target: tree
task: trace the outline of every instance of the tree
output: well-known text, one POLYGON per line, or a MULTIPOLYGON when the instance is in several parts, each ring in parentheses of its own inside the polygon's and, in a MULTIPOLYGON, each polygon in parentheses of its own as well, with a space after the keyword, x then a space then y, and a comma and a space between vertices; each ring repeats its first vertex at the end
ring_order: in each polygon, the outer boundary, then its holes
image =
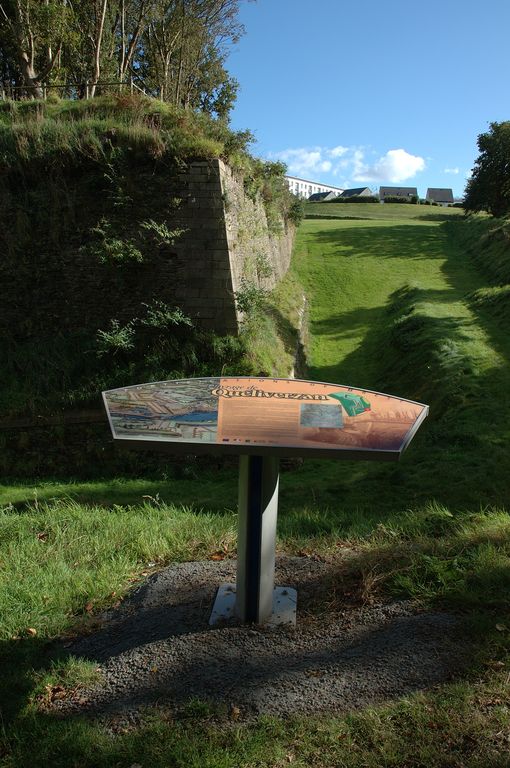
POLYGON ((237 19, 240 0, 163 0, 153 14, 141 42, 144 57, 139 70, 145 82, 153 93, 168 102, 189 108, 199 108, 222 117, 226 116, 234 103, 237 91, 237 82, 227 74, 224 66, 227 46, 238 41, 244 30, 237 19))
POLYGON ((2 59, 10 55, 11 79, 24 85, 31 96, 38 98, 43 98, 42 83, 47 79, 59 60, 62 47, 68 31, 69 15, 65 0, 3 0, 0 4, 2 59))
POLYGON ((464 205, 465 211, 486 211, 497 218, 510 213, 510 120, 500 123, 494 122, 490 124, 490 130, 486 133, 479 135, 477 143, 480 153, 475 163, 472 175, 467 184, 464 205))
POLYGON ((240 0, 0 0, 0 78, 8 86, 26 86, 26 96, 44 98, 44 86, 62 82, 66 94, 91 97, 101 92, 101 82, 125 82, 128 77, 135 78, 137 85, 152 95, 184 108, 200 109, 226 120, 236 98, 237 84, 225 69, 228 46, 238 41, 244 30, 238 19, 240 0))

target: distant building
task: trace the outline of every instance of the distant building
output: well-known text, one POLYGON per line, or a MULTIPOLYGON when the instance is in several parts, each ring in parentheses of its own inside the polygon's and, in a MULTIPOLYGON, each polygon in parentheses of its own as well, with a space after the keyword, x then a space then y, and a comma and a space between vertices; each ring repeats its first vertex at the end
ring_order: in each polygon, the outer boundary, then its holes
POLYGON ((453 191, 449 188, 428 188, 426 195, 426 200, 430 202, 434 202, 443 206, 446 206, 454 203, 453 191))
POLYGON ((313 181, 291 176, 286 176, 286 178, 290 191, 297 196, 301 198, 308 199, 313 195, 320 193, 333 193, 334 196, 339 196, 344 190, 340 188, 323 184, 313 181))
POLYGON ((390 197, 395 197, 408 199, 410 201, 412 197, 418 198, 417 188, 407 187, 391 187, 381 186, 379 190, 379 197, 381 202, 384 202, 386 198, 390 197))
POLYGON ((372 196, 372 191, 367 187, 358 188, 348 189, 344 190, 341 195, 342 198, 357 197, 365 197, 372 196))
POLYGON ((337 193, 329 191, 331 192, 318 192, 313 194, 308 197, 308 201, 313 202, 322 202, 330 200, 336 199, 340 196, 337 193))

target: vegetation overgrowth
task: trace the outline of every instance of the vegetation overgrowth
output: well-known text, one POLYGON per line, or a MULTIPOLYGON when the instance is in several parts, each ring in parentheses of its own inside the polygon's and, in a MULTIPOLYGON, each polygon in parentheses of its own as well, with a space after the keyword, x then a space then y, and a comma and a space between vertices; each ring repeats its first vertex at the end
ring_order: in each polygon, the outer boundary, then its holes
POLYGON ((19 482, 1 488, 0 561, 13 567, 3 567, 0 611, 5 617, 1 655, 5 670, 3 760, 5 765, 113 765, 124 764, 227 766, 279 765, 452 767, 508 766, 510 538, 510 518, 508 514, 510 343, 504 331, 506 261, 500 231, 506 224, 482 217, 462 219, 454 208, 426 220, 419 206, 374 207, 385 218, 368 220, 307 220, 301 227, 288 285, 281 288, 288 318, 300 315, 299 285, 307 291, 309 324, 309 378, 388 392, 429 403, 430 415, 398 465, 296 461, 282 467, 278 547, 288 552, 321 557, 330 565, 321 595, 308 609, 320 615, 336 608, 404 597, 436 609, 456 610, 477 650, 465 677, 425 693, 353 714, 282 720, 262 718, 252 724, 234 718, 226 728, 230 713, 195 700, 171 717, 160 710, 146 710, 138 726, 112 737, 101 724, 78 719, 59 721, 44 713, 46 686, 77 687, 95 673, 87 665, 50 656, 52 637, 94 626, 94 611, 119 599, 136 580, 166 563, 197 557, 225 558, 235 554, 236 469, 232 466, 208 471, 189 461, 186 477, 87 483, 19 482))
POLYGON ((92 0, 82 0, 78 5, 57 0, 25 0, 24 4, 4 0, 0 7, 2 18, 0 29, 0 77, 4 92, 15 98, 30 98, 58 100, 60 94, 72 98, 89 99, 113 87, 119 91, 137 88, 170 103, 190 109, 199 109, 227 120, 236 98, 238 83, 224 67, 230 46, 238 42, 245 30, 239 20, 239 0, 182 0, 168 3, 161 0, 122 0, 122 5, 104 0, 99 5, 92 0))
POLYGON ((216 119, 204 112, 186 109, 138 94, 99 96, 91 100, 21 101, 0 101, 0 160, 4 171, 15 169, 23 170, 27 163, 40 163, 43 171, 89 160, 108 163, 126 149, 130 154, 130 159, 138 153, 156 160, 163 157, 176 162, 193 159, 222 158, 233 168, 244 174, 247 192, 252 195, 260 193, 266 202, 276 200, 285 212, 296 209, 294 197, 287 193, 283 178, 285 167, 279 163, 262 161, 252 156, 247 149, 255 139, 249 130, 233 131, 225 120, 216 119))
POLYGON ((478 136, 477 144, 480 153, 475 162, 472 174, 467 183, 463 206, 467 211, 474 212, 484 211, 496 217, 508 216, 510 212, 510 186, 508 176, 508 171, 510 160, 510 121, 491 122, 488 131, 478 136))
POLYGON ((242 175, 248 196, 262 198, 270 228, 300 217, 299 207, 284 183, 284 167, 277 163, 265 163, 248 154, 251 133, 230 131, 225 121, 142 96, 102 96, 91 100, 0 102, 0 193, 1 295, 4 308, 0 357, 0 407, 4 416, 32 415, 92 404, 98 391, 132 381, 218 373, 232 369, 250 371, 243 339, 222 337, 198 327, 174 303, 171 281, 152 278, 148 263, 164 266, 183 231, 172 223, 182 201, 168 196, 169 184, 186 162, 195 159, 222 158, 242 175))

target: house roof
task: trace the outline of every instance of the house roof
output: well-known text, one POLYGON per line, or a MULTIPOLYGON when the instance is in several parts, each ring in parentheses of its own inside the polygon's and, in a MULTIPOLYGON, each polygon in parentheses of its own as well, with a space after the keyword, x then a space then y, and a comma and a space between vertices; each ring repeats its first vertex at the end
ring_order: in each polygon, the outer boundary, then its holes
POLYGON ((325 192, 320 192, 312 194, 308 197, 308 201, 322 201, 334 198, 338 196, 333 192, 327 191, 325 192))
POLYGON ((410 196, 417 196, 417 187, 393 187, 381 186, 379 191, 380 197, 389 196, 403 196, 401 197, 410 196))
POLYGON ((348 189, 344 190, 340 196, 343 197, 350 197, 359 196, 368 189, 370 191, 368 187, 361 187, 363 188, 358 188, 348 189))
POLYGON ((451 188, 428 188, 427 190, 426 199, 436 202, 454 203, 453 192, 451 188))

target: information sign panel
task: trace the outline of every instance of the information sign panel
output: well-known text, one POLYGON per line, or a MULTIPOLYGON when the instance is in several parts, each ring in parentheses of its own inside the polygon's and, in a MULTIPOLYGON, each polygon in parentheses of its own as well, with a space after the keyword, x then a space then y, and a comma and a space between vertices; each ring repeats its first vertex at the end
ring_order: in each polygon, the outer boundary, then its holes
POLYGON ((297 455, 306 456, 369 459, 398 459, 427 413, 429 407, 412 401, 371 391, 325 383, 299 380, 238 377, 210 377, 143 384, 107 391, 103 395, 114 439, 128 441, 139 447, 151 447, 190 453, 228 453, 287 456, 297 455))
POLYGON ((211 624, 234 614, 244 622, 295 622, 297 594, 291 587, 274 587, 275 551, 279 477, 278 456, 303 456, 351 459, 398 459, 429 411, 426 405, 376 392, 320 382, 298 380, 239 377, 211 377, 148 383, 103 392, 106 410, 114 439, 133 447, 189 453, 232 453, 240 455, 239 493, 238 560, 236 583, 220 586, 211 617, 211 624))

